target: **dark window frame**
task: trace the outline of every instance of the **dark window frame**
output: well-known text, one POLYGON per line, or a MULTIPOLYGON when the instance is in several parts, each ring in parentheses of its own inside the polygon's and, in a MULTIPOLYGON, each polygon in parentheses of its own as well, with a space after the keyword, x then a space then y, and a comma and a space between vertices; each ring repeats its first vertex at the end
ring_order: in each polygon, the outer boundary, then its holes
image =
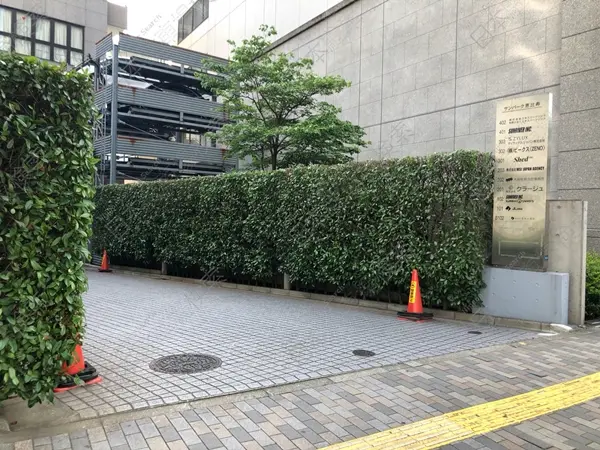
POLYGON ((198 0, 178 19, 178 31, 177 44, 181 43, 186 38, 197 28, 209 18, 209 0, 198 0), (184 26, 184 18, 189 15, 191 15, 192 21, 192 25, 190 31, 186 32, 187 31, 184 26))
POLYGON ((84 60, 84 49, 79 49, 72 46, 71 39, 71 33, 72 27, 76 27, 82 30, 82 47, 85 47, 85 27, 49 17, 24 11, 3 5, 0 5, 0 7, 10 12, 11 16, 11 32, 0 31, 0 36, 5 36, 11 38, 11 52, 15 52, 15 48, 16 38, 30 42, 30 56, 36 57, 36 45, 46 45, 50 47, 50 57, 47 61, 57 62, 54 59, 54 50, 57 48, 66 50, 66 63, 73 66, 76 65, 71 63, 71 52, 80 53, 82 61, 84 60), (44 19, 50 21, 50 40, 46 41, 36 38, 37 24, 38 19, 44 19), (19 14, 31 17, 31 24, 29 36, 22 36, 17 33, 17 18, 19 14), (57 44, 54 42, 55 34, 55 27, 56 23, 67 25, 67 45, 57 44))

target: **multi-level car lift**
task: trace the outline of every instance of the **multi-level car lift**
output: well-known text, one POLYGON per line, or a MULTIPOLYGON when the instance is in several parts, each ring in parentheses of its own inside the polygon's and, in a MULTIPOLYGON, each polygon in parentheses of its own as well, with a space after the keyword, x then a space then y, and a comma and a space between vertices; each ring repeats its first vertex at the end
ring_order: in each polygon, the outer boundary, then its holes
POLYGON ((226 60, 162 43, 122 33, 118 35, 108 35, 96 44, 96 57, 92 61, 94 74, 95 102, 101 113, 100 121, 95 128, 95 155, 99 158, 98 183, 104 184, 134 180, 148 180, 203 175, 215 175, 229 171, 237 167, 237 160, 226 157, 225 150, 205 138, 205 133, 220 129, 227 121, 214 94, 204 87, 194 74, 206 70, 202 63, 209 59, 227 64, 226 60))

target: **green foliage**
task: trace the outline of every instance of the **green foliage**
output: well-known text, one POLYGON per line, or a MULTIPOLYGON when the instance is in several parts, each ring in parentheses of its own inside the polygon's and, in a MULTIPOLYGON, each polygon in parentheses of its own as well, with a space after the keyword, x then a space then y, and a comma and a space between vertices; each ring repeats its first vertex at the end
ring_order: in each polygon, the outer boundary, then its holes
POLYGON ((389 288, 406 290, 412 268, 418 268, 421 276, 424 299, 428 305, 467 310, 479 303, 479 293, 483 286, 482 273, 491 226, 492 158, 486 154, 463 151, 454 153, 369 163, 303 167, 265 172, 243 172, 216 177, 102 187, 96 194, 97 213, 94 223, 94 248, 107 248, 111 257, 147 263, 161 261, 181 267, 196 267, 205 272, 218 270, 222 273, 243 275, 267 281, 285 272, 298 282, 310 286, 325 285, 348 289, 366 296, 376 295, 389 288))
POLYGON ((88 258, 87 241, 91 232, 94 164, 90 121, 93 110, 92 86, 88 76, 65 71, 60 67, 38 62, 35 58, 24 58, 4 53, 0 53, 0 302, 0 402, 13 394, 28 400, 30 405, 53 398, 52 390, 60 376, 62 362, 70 360, 75 344, 83 333, 84 312, 81 295, 87 289, 83 261, 88 258))
POLYGON ((586 284, 586 292, 585 307, 586 319, 595 319, 600 318, 600 253, 590 251, 587 253, 586 284))
POLYGON ((234 46, 230 63, 226 65, 215 62, 206 62, 206 73, 197 74, 202 83, 216 92, 222 99, 225 111, 232 122, 224 126, 218 133, 209 135, 229 147, 230 154, 243 158, 251 156, 255 167, 276 169, 309 164, 334 164, 351 161, 353 155, 366 145, 362 128, 338 118, 340 110, 334 106, 317 98, 338 93, 351 85, 339 76, 319 76, 312 71, 313 61, 309 59, 294 60, 292 55, 283 53, 274 54, 269 52, 270 38, 276 34, 274 29, 263 25, 260 30, 263 34, 243 41, 242 45, 234 46))

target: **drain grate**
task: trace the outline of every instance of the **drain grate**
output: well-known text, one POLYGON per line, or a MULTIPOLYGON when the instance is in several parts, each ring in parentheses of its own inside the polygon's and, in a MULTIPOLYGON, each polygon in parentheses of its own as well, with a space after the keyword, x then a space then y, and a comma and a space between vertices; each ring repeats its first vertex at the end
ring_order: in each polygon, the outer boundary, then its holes
POLYGON ((481 331, 468 331, 468 334, 479 335, 483 334, 482 333, 481 331))
POLYGON ((355 350, 352 352, 354 356, 369 357, 375 356, 375 353, 371 351, 358 349, 360 350, 355 350))
POLYGON ((188 374, 202 372, 214 369, 220 367, 223 362, 218 358, 210 355, 200 354, 177 354, 159 358, 153 361, 149 365, 150 369, 154 371, 170 374, 188 374))

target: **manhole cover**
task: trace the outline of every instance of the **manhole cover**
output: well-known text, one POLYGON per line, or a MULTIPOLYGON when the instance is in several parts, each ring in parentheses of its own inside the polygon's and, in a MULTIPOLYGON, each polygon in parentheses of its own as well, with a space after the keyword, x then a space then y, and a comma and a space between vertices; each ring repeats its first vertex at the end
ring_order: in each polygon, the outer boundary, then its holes
POLYGON ((154 371, 171 374, 188 374, 206 371, 220 367, 223 362, 218 358, 213 356, 202 354, 178 354, 176 355, 171 355, 159 358, 153 361, 149 365, 150 369, 154 371))
POLYGON ((480 331, 468 331, 468 334, 480 335, 483 333, 480 331))
POLYGON ((375 353, 371 351, 365 350, 354 350, 352 353, 356 356, 366 357, 370 357, 375 356, 375 353))

